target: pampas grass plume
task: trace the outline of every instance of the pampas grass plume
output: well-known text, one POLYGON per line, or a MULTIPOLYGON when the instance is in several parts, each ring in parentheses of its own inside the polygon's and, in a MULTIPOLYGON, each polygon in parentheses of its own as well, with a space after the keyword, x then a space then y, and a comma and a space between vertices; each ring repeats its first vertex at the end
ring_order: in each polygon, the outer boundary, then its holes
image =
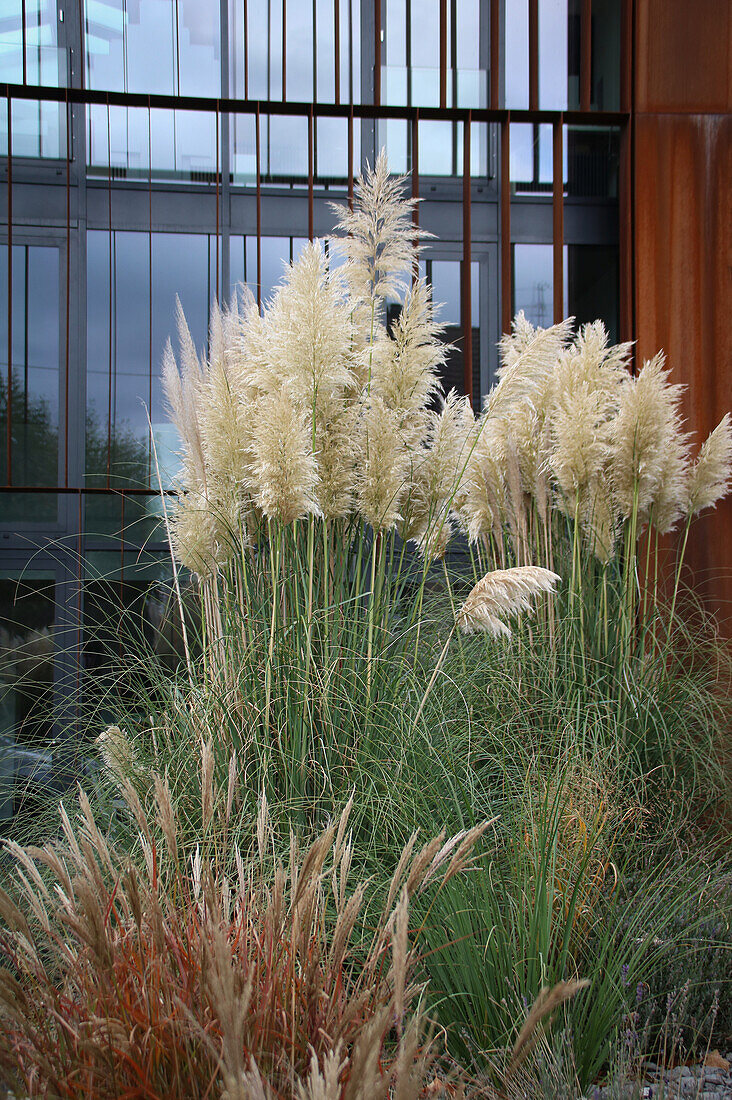
POLYGON ((509 569, 490 571, 474 586, 462 606, 456 618, 457 625, 465 633, 485 632, 494 637, 510 636, 510 629, 504 620, 508 616, 529 610, 534 597, 543 593, 552 593, 561 578, 554 572, 538 566, 523 566, 509 569))
POLYGON ((311 430, 305 414, 297 409, 292 399, 284 390, 262 396, 253 409, 252 465, 256 503, 267 517, 288 525, 300 518, 318 511, 315 494, 318 479, 316 459, 312 449, 311 430))
POLYGON ((345 235, 337 241, 337 247, 347 259, 345 274, 354 296, 366 301, 401 297, 416 259, 414 241, 430 235, 413 223, 412 216, 415 200, 403 198, 407 177, 390 176, 386 154, 382 149, 373 170, 368 167, 356 186, 356 200, 352 211, 346 206, 334 204, 333 208, 341 219, 337 227, 345 235))
POLYGON ((703 443, 696 461, 691 471, 688 488, 687 513, 692 517, 707 508, 712 507, 729 492, 732 476, 732 422, 728 412, 703 443))

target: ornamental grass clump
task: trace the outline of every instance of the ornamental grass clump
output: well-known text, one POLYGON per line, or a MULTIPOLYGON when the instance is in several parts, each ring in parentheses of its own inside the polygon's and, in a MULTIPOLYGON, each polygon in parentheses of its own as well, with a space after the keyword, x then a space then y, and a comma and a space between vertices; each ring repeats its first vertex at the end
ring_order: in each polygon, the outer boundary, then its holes
POLYGON ((0 970, 0 1068, 13 1085, 37 1097, 145 1097, 162 1100, 215 1094, 231 1100, 259 1097, 308 1100, 392 1097, 409 1100, 441 1094, 446 1077, 435 1069, 436 1049, 419 1008, 421 988, 415 969, 417 950, 409 915, 412 901, 443 886, 462 871, 485 825, 418 846, 414 834, 402 854, 384 896, 377 900, 369 883, 352 884, 354 848, 349 822, 350 806, 309 845, 302 846, 291 833, 287 860, 280 862, 265 799, 261 803, 250 851, 230 850, 225 871, 200 854, 183 849, 176 810, 165 779, 155 776, 156 813, 147 812, 127 781, 120 788, 138 829, 135 859, 114 847, 100 831, 87 798, 81 794, 76 822, 62 810, 63 839, 32 850, 9 844, 16 866, 18 903, 0 891, 0 910, 6 929, 0 938, 4 968, 0 970))
POLYGON ((199 359, 180 310, 178 359, 167 345, 163 374, 170 413, 181 437, 179 499, 166 517, 176 561, 192 572, 202 611, 203 662, 206 691, 220 694, 236 726, 231 746, 242 759, 258 759, 257 790, 263 782, 274 800, 285 792, 303 805, 369 741, 373 707, 403 698, 411 670, 424 659, 420 648, 428 575, 441 565, 456 527, 455 497, 478 435, 468 398, 442 392, 439 376, 448 351, 426 281, 416 277, 421 233, 413 221, 414 200, 402 198, 403 180, 391 177, 383 154, 357 185, 353 210, 338 207, 340 236, 329 241, 346 259, 334 269, 320 241, 307 245, 261 313, 246 290, 223 309, 213 307, 207 354, 199 359), (387 303, 396 298, 402 309, 389 327, 387 303))

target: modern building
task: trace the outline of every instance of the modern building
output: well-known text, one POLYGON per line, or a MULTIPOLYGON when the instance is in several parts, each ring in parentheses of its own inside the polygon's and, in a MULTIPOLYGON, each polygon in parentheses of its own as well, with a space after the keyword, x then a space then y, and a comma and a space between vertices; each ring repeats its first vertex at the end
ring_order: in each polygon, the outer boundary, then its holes
MULTIPOLYGON (((385 146, 394 172, 407 174, 421 226, 433 232, 423 266, 456 348, 445 381, 470 394, 477 409, 495 374, 497 340, 518 308, 542 326, 571 313, 580 321, 602 317, 614 339, 636 339, 639 357, 665 346, 679 379, 688 384, 692 426, 706 433, 732 404, 729 379, 730 117, 732 8, 722 0, 451 0, 44 0, 2 0, 0 7, 0 165, 4 198, 0 228, 0 618, 0 677, 8 687, 0 703, 0 769, 7 779, 49 764, 49 743, 92 691, 116 636, 120 606, 136 609, 139 630, 153 632, 162 614, 161 584, 169 571, 156 478, 156 453, 166 481, 172 473, 174 443, 161 400, 160 367, 164 341, 175 331, 175 297, 179 295, 198 346, 205 345, 209 304, 246 282, 263 301, 305 241, 333 230, 332 201, 347 202, 360 168, 385 146)), ((729 599, 730 509, 702 527, 691 557, 700 573, 722 578, 706 588, 711 602, 729 599)), ((9 795, 0 800, 0 819, 9 819, 17 806, 9 795)))

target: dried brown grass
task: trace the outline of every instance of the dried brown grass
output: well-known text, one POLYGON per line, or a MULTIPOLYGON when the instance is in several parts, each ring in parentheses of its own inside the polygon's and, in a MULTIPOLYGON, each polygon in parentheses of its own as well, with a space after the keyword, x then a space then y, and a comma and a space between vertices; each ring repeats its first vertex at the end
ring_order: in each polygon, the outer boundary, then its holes
POLYGON ((446 840, 442 835, 419 847, 414 835, 404 850, 377 918, 366 920, 369 883, 351 885, 353 849, 348 823, 351 806, 304 851, 292 835, 286 863, 273 859, 274 834, 263 801, 250 853, 235 852, 230 875, 214 871, 197 850, 189 862, 181 855, 175 811, 165 780, 156 776, 157 813, 148 815, 128 782, 122 788, 139 827, 137 863, 111 846, 97 827, 88 799, 81 793, 78 820, 72 823, 62 809, 63 840, 38 849, 9 845, 17 864, 18 903, 1 891, 0 978, 0 1071, 31 1097, 186 1097, 218 1095, 230 1100, 259 1097, 322 1100, 392 1097, 402 1100, 441 1094, 449 1082, 436 1068, 437 1049, 418 1006, 421 988, 415 977, 415 944, 409 930, 410 902, 416 895, 462 871, 483 825, 446 840))

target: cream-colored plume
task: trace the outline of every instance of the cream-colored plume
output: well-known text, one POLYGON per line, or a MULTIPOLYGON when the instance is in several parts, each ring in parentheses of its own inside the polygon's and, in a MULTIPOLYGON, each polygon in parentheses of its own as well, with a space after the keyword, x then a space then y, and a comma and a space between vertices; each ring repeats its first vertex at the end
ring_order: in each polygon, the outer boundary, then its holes
POLYGON ((700 447, 700 452, 690 474, 686 504, 686 513, 692 517, 707 508, 712 507, 729 492, 732 481, 732 422, 728 412, 700 447))
POLYGON ((403 198, 406 178, 390 176, 386 154, 382 149, 373 171, 368 167, 356 187, 353 211, 341 204, 332 206, 341 219, 337 228, 345 235, 337 240, 337 248, 346 258, 345 272, 353 297, 370 302, 375 299, 400 298, 408 283, 416 260, 414 241, 430 235, 413 224, 412 216, 415 200, 403 198))
POLYGON ((443 401, 441 410, 429 412, 425 446, 416 452, 404 506, 404 521, 400 528, 401 537, 414 541, 422 555, 430 561, 443 555, 452 532, 451 506, 470 452, 470 442, 474 425, 474 417, 467 398, 459 396, 452 390, 443 401))
POLYGON ((485 632, 494 637, 510 636, 511 631, 504 618, 531 609, 532 599, 542 593, 552 593, 561 578, 549 570, 535 566, 524 566, 503 570, 497 570, 487 573, 474 587, 463 604, 456 618, 457 625, 464 633, 485 632))
POLYGON ((381 339, 374 345, 371 381, 371 392, 381 397, 387 407, 402 412, 405 423, 421 415, 439 388, 439 370, 446 358, 447 346, 439 337, 443 327, 434 318, 429 288, 424 280, 418 280, 406 295, 403 307, 393 325, 390 338, 381 339))
POLYGON ((299 410, 285 388, 262 396, 255 404, 252 411, 252 450, 253 494, 256 503, 267 517, 288 525, 297 519, 318 511, 316 492, 318 480, 317 465, 312 444, 312 428, 305 413, 299 410))
POLYGON ((679 407, 682 387, 670 383, 668 371, 664 370, 664 355, 660 351, 654 358, 646 362, 637 376, 623 380, 617 414, 610 426, 611 461, 610 472, 616 501, 621 514, 626 517, 636 511, 640 517, 647 516, 659 491, 664 474, 664 465, 667 449, 678 436, 681 426, 679 407))
POLYGON ((367 404, 363 416, 356 473, 356 490, 357 508, 363 519, 376 531, 392 530, 402 517, 401 508, 408 489, 412 458, 409 439, 402 430, 400 413, 390 409, 380 397, 373 395, 367 404))

